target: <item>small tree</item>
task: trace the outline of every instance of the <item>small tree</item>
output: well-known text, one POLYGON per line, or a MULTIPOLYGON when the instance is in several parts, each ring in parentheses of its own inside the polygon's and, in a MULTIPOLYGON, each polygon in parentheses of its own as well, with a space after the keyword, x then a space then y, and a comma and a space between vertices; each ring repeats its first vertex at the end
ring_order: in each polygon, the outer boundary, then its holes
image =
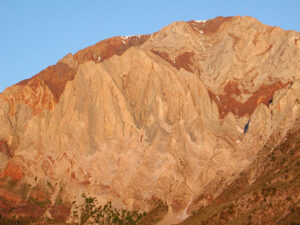
POLYGON ((126 209, 119 209, 112 207, 111 202, 107 202, 104 206, 98 206, 97 199, 91 197, 87 197, 84 193, 82 196, 84 199, 84 203, 80 205, 76 205, 74 201, 73 203, 75 204, 73 214, 74 218, 79 219, 80 223, 78 224, 82 225, 90 223, 90 224, 111 225, 136 225, 147 213, 140 213, 136 211, 129 211, 126 209), (78 209, 80 213, 80 219, 78 213, 78 209))

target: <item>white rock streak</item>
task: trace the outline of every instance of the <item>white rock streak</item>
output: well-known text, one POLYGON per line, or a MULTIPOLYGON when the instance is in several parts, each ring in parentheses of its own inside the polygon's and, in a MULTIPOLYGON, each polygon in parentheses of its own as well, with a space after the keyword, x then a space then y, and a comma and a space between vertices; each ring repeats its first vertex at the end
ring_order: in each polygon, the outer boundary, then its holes
POLYGON ((198 29, 197 27, 193 26, 195 30, 196 30, 201 34, 203 34, 203 31, 198 29))
POLYGON ((141 38, 141 35, 130 35, 126 36, 121 36, 121 38, 125 40, 131 37, 134 37, 141 38))
POLYGON ((243 129, 241 128, 237 125, 236 126, 237 130, 241 133, 244 133, 243 129))
POLYGON ((195 22, 200 23, 204 23, 208 20, 194 20, 195 22))
POLYGON ((191 204, 193 199, 193 194, 190 198, 189 202, 187 206, 179 216, 180 219, 185 219, 190 216, 187 214, 187 212, 191 204))

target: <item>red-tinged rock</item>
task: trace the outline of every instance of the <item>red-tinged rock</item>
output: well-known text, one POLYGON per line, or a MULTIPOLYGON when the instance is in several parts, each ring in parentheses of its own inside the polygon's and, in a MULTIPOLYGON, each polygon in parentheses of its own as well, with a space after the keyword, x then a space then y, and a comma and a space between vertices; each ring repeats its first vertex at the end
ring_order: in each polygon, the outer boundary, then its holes
POLYGON ((50 211, 52 218, 58 221, 62 221, 65 222, 68 218, 70 214, 70 209, 71 209, 70 205, 53 205, 52 207, 51 205, 50 211))
MULTIPOLYGON (((296 127, 300 118, 300 70, 299 33, 265 25, 252 17, 220 17, 205 21, 176 22, 151 35, 126 36, 109 38, 73 54, 68 54, 55 65, 50 66, 33 77, 9 88, 0 94, 0 135, 1 187, 5 188, 11 185, 11 192, 21 193, 30 200, 18 208, 20 214, 28 215, 40 205, 41 210, 36 210, 35 216, 48 212, 55 203, 65 205, 63 201, 82 202, 82 193, 96 197, 101 204, 110 201, 118 207, 126 207, 131 210, 149 211, 151 207, 151 199, 155 196, 169 206, 168 220, 160 222, 164 225, 171 224, 172 218, 176 218, 176 223, 186 218, 191 211, 209 205, 255 161, 262 158, 260 154, 267 144, 270 151, 285 140, 289 131, 296 127), (30 191, 20 190, 21 181, 31 185, 30 191), (10 157, 5 156, 6 152, 13 152, 10 157)), ((234 205, 229 210, 231 216, 226 217, 226 212, 217 211, 217 222, 234 219, 234 205)), ((52 209, 53 217, 65 219, 67 211, 57 206, 52 209)), ((280 207, 280 212, 290 212, 290 203, 280 207)), ((257 176, 249 177, 249 183, 254 182, 257 176)), ((283 215, 274 210, 266 213, 283 215)), ((5 200, 0 205, 5 208, 5 200)), ((248 203, 243 200, 242 207, 248 203)), ((6 210, 11 210, 9 203, 6 210)))
POLYGON ((10 157, 12 157, 11 152, 10 154, 9 148, 7 144, 7 141, 3 140, 0 140, 0 152, 5 154, 6 155, 10 157))
POLYGON ((4 169, 0 174, 0 178, 7 177, 7 176, 11 177, 15 180, 21 180, 24 176, 24 171, 22 167, 13 163, 14 162, 8 162, 5 168, 4 169))
MULTIPOLYGON (((227 85, 224 88, 225 94, 216 95, 210 91, 208 91, 210 98, 217 104, 220 116, 222 119, 230 112, 240 117, 246 116, 248 117, 252 114, 259 104, 263 103, 264 105, 268 106, 270 101, 272 100, 275 92, 286 87, 290 82, 284 84, 279 81, 267 85, 263 85, 253 93, 249 94, 251 95, 245 102, 241 102, 235 99, 236 96, 241 96, 242 92, 237 86, 237 82, 225 84, 227 85)), ((244 93, 249 93, 246 89, 244 93)))

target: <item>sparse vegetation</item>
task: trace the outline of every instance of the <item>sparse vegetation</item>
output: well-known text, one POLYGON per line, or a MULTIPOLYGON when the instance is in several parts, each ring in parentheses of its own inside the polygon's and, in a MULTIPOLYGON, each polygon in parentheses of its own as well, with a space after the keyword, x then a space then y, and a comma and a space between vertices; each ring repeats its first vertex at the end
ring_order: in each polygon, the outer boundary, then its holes
POLYGON ((30 191, 31 185, 26 183, 23 183, 20 188, 20 192, 19 190, 21 196, 22 196, 23 199, 26 199, 27 196, 29 191, 30 191))
POLYGON ((168 207, 167 203, 162 201, 163 200, 155 200, 154 202, 153 200, 152 207, 153 207, 148 214, 139 221, 138 225, 145 225, 156 224, 163 219, 166 214, 167 216, 168 211, 168 207))
MULTIPOLYGON (((32 218, 33 217, 25 217, 15 216, 11 217, 7 216, 8 217, 0 215, 0 225, 16 225, 39 224, 61 224, 84 225, 92 224, 109 225, 137 225, 142 218, 146 216, 146 213, 141 213, 137 211, 130 211, 126 209, 119 209, 112 206, 111 202, 108 202, 104 205, 99 205, 96 198, 85 196, 87 195, 83 194, 83 204, 76 204, 76 202, 73 202, 73 210, 72 214, 74 219, 75 219, 73 223, 67 223, 65 222, 69 214, 66 210, 66 218, 59 218, 63 215, 58 215, 58 217, 49 218, 44 216, 32 218)), ((31 198, 29 198, 29 202, 34 205, 37 205, 45 210, 51 204, 49 200, 41 201, 31 198)), ((64 210, 62 198, 58 197, 55 202, 55 204, 50 210, 51 214, 53 210, 64 210), (56 205, 56 209, 52 209, 56 205)))
POLYGON ((276 192, 276 188, 274 187, 263 187, 261 191, 261 194, 265 197, 272 195, 274 195, 276 192))
POLYGON ((75 204, 73 212, 73 217, 79 221, 75 224, 85 225, 83 224, 90 224, 113 225, 136 225, 147 213, 140 213, 136 211, 129 211, 126 209, 120 209, 114 208, 111 204, 111 202, 107 202, 104 206, 99 206, 96 198, 86 196, 84 193, 82 196, 84 199, 84 203, 78 206, 74 201, 73 204, 75 204))
MULTIPOLYGON (((299 140, 300 134, 300 130, 298 130, 287 135, 287 139, 281 144, 273 149, 266 147, 261 150, 259 159, 250 166, 248 171, 243 172, 238 179, 227 187, 217 198, 217 199, 205 207, 201 208, 185 221, 179 224, 185 225, 204 224, 226 224, 230 225, 243 224, 257 224, 272 223, 281 225, 290 224, 299 224, 300 212, 298 205, 297 194, 296 189, 299 185, 299 157, 297 157, 300 147, 298 142, 295 143, 295 140, 299 140), (255 176, 257 177, 254 183, 249 183, 248 179, 255 176), (288 215, 282 216, 285 209, 288 215), (274 213, 265 214, 270 211, 274 213)), ((199 201, 204 197, 200 196, 199 201)))
POLYGON ((5 217, 0 215, 0 225, 27 225, 33 222, 32 221, 32 220, 27 218, 23 218, 23 217, 16 218, 16 216, 9 218, 5 217))

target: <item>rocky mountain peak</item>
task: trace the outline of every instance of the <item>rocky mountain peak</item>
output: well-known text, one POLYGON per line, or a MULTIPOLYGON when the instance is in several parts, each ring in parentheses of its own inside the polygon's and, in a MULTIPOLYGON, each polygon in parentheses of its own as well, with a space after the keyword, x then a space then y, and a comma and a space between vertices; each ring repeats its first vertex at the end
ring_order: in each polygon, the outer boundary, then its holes
MULTIPOLYGON (((170 224, 180 222, 188 217, 192 210, 209 206, 232 184, 260 158, 262 152, 267 155, 283 142, 290 131, 294 130, 300 115, 300 33, 293 31, 287 31, 266 25, 251 17, 220 17, 205 21, 175 22, 153 34, 115 37, 101 41, 76 53, 68 55, 31 78, 6 89, 0 96, 0 156, 1 164, 0 181, 0 214, 8 217, 14 215, 36 218, 46 215, 50 218, 72 221, 72 201, 80 201, 83 192, 93 196, 102 204, 110 200, 115 207, 150 212, 153 208, 153 201, 159 200, 167 205, 168 212, 161 224, 170 224)), ((283 206, 281 215, 287 215, 289 208, 283 206)))

